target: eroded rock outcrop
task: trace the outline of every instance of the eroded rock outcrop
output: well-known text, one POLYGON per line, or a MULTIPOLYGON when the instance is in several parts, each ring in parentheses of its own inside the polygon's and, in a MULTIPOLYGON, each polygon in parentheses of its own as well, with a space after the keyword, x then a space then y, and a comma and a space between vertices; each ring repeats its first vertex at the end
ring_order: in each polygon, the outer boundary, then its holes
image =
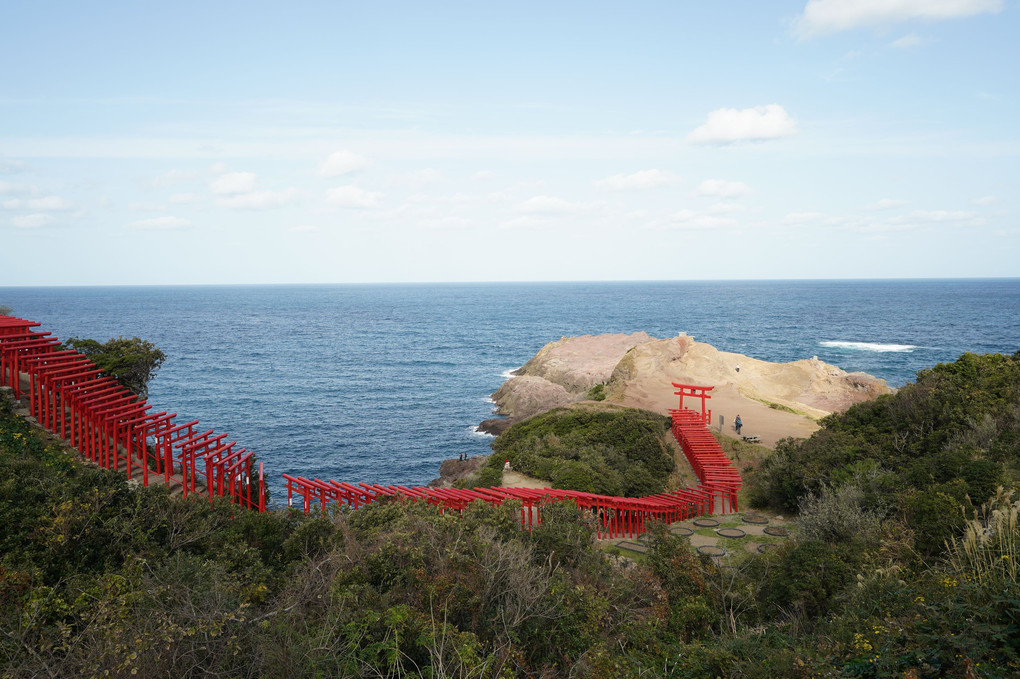
POLYGON ((634 347, 653 340, 647 333, 588 335, 570 338, 565 337, 546 345, 491 396, 497 407, 496 412, 514 421, 582 400, 594 386, 608 382, 614 370, 624 355, 634 347))
POLYGON ((499 414, 505 417, 487 430, 494 433, 502 426, 556 407, 584 400, 595 385, 604 384, 607 400, 622 405, 666 413, 678 404, 671 382, 715 386, 709 406, 716 415, 716 422, 732 421, 738 413, 764 441, 773 442, 784 436, 808 436, 817 426, 816 419, 891 391, 884 381, 863 373, 848 373, 815 357, 787 363, 774 363, 720 350, 684 334, 668 339, 656 339, 641 333, 564 338, 546 345, 492 395, 499 414))

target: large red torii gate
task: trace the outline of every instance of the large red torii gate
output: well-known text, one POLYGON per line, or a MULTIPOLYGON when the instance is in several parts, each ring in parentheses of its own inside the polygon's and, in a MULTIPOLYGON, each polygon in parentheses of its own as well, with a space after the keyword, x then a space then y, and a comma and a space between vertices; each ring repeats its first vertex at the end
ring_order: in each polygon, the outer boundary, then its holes
POLYGON ((706 401, 712 397, 707 393, 716 387, 712 386, 701 386, 671 383, 673 387, 680 390, 673 393, 680 396, 678 410, 684 410, 684 397, 701 398, 701 417, 703 422, 707 425, 711 425, 711 410, 706 410, 706 401))

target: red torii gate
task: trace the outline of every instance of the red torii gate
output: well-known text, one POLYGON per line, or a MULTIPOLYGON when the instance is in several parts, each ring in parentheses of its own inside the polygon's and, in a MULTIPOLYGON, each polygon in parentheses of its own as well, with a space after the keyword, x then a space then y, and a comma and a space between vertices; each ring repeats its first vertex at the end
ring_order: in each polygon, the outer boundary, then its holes
POLYGON ((684 410, 684 397, 701 398, 701 413, 702 421, 707 425, 711 425, 711 410, 706 410, 706 401, 712 397, 707 393, 716 387, 712 386, 700 386, 671 383, 673 387, 680 390, 673 393, 680 396, 679 403, 679 410, 684 410))
POLYGON ((52 349, 60 344, 58 339, 49 337, 50 333, 27 333, 23 335, 13 335, 14 339, 8 339, 13 336, 5 336, 0 354, 4 368, 8 372, 9 386, 13 388, 16 398, 21 398, 21 376, 20 359, 23 353, 27 357, 38 354, 44 349, 52 349))

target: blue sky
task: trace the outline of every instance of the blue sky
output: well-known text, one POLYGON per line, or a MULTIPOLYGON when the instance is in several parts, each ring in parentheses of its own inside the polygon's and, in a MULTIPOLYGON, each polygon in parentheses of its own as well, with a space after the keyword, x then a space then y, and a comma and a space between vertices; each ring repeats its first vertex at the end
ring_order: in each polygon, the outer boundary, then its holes
POLYGON ((438 281, 970 277, 1020 276, 1020 226, 1016 190, 1020 176, 1020 8, 1014 0, 750 0, 742 2, 402 2, 0 3, 0 285, 295 283, 438 281))

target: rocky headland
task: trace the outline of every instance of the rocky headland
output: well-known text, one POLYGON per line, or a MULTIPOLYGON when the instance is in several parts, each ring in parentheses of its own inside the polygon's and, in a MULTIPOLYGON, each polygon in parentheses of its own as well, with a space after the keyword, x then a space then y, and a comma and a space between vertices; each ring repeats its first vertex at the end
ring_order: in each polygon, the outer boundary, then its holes
POLYGON ((632 334, 611 334, 563 338, 545 346, 492 395, 499 417, 481 423, 480 430, 498 434, 512 423, 555 408, 583 401, 600 392, 607 402, 666 414, 679 403, 672 382, 715 387, 707 406, 714 412, 713 426, 728 426, 739 413, 745 425, 744 433, 758 434, 765 445, 774 445, 779 438, 808 436, 818 428, 817 419, 893 390, 883 380, 864 373, 848 373, 815 357, 786 363, 772 363, 736 353, 721 351, 684 334, 661 340, 640 331, 632 334))

